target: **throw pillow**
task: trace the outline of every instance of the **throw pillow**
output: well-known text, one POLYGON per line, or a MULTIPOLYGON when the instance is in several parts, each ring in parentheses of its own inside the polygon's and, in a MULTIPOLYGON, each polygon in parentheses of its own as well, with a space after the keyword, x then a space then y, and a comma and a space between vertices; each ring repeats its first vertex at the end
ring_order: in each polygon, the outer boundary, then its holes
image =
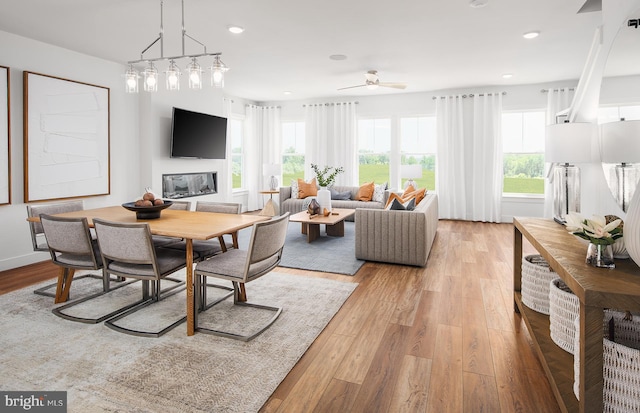
POLYGON ((412 192, 416 190, 413 185, 408 185, 406 189, 404 191, 405 194, 408 193, 412 192))
POLYGON ((294 199, 298 199, 299 195, 298 182, 296 178, 296 180, 292 179, 291 182, 291 198, 294 199))
POLYGON ((332 187, 329 188, 329 189, 331 193, 331 199, 334 200, 350 200, 351 198, 351 191, 348 191, 340 192, 336 190, 332 187))
POLYGON ((372 201, 381 203, 384 202, 384 194, 387 187, 387 183, 385 182, 384 184, 376 185, 374 187, 374 191, 372 197, 372 201))
POLYGON ((301 179, 298 179, 298 197, 302 199, 311 196, 317 196, 317 190, 316 179, 314 178, 308 183, 301 179))
POLYGON ((360 187, 357 194, 356 199, 357 200, 366 202, 371 201, 373 195, 374 189, 374 182, 372 181, 373 182, 366 183, 361 186, 360 187))
POLYGON ((400 202, 398 198, 394 198, 389 208, 391 210, 404 210, 411 211, 415 209, 415 198, 413 198, 405 203, 400 202))
POLYGON ((402 197, 404 200, 408 200, 412 198, 416 199, 415 204, 416 202, 416 205, 420 203, 421 200, 425 198, 426 192, 426 188, 422 188, 408 193, 406 192, 404 193, 402 197))
POLYGON ((402 197, 396 193, 391 193, 389 197, 385 206, 385 209, 390 209, 390 207, 394 200, 398 200, 401 205, 404 201, 402 197))

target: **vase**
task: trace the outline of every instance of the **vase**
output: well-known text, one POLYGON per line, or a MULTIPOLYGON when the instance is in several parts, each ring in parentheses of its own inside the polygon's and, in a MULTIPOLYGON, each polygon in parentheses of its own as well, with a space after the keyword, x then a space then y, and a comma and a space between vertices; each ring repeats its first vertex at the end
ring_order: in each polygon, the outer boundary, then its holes
POLYGON ((317 194, 317 198, 318 202, 320 205, 320 211, 324 211, 325 207, 328 211, 331 211, 331 192, 325 187, 320 187, 317 194))
POLYGON ((615 268, 615 265, 613 257, 613 250, 611 245, 606 245, 589 243, 585 262, 595 267, 602 268, 615 268))
POLYGON ((640 265, 640 191, 636 191, 631 200, 628 208, 624 226, 623 237, 627 252, 630 257, 636 264, 640 265))

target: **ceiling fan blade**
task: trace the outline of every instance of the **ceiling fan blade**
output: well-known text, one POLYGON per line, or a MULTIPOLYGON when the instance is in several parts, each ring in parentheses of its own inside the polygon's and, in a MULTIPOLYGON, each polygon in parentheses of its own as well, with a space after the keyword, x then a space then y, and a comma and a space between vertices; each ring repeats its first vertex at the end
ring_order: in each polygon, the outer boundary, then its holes
POLYGON ((353 88, 365 87, 367 85, 357 85, 355 86, 345 87, 337 89, 338 90, 352 89, 353 88))
POLYGON ((404 89, 408 86, 406 84, 402 83, 401 83, 382 82, 378 83, 379 86, 393 88, 400 89, 404 89))

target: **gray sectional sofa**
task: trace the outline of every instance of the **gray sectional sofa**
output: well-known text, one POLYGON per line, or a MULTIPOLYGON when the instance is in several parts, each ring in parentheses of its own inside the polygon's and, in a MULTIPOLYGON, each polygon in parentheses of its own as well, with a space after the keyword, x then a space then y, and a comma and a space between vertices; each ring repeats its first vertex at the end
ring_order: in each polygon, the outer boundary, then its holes
POLYGON ((435 237, 438 223, 438 200, 436 194, 427 193, 425 197, 416 207, 413 211, 363 208, 357 209, 355 216, 356 238, 356 247, 355 254, 357 259, 418 266, 425 266, 435 237))
MULTIPOLYGON (((368 202, 354 200, 360 187, 354 186, 333 186, 334 189, 339 192, 351 191, 351 199, 347 200, 332 200, 331 203, 333 208, 344 208, 355 209, 360 208, 383 209, 392 191, 387 189, 384 193, 383 202, 368 201, 368 202)), ((312 197, 301 199, 291 199, 291 186, 286 187, 280 187, 279 191, 280 209, 280 214, 287 212, 294 214, 302 211, 306 209, 312 197)), ((351 218, 347 220, 353 220, 353 216, 351 218)))

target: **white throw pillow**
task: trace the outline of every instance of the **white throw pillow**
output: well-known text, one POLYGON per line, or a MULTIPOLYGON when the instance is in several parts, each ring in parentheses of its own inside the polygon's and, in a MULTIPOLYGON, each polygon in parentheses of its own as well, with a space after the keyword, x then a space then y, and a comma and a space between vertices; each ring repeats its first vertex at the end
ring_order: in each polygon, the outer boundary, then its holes
POLYGON ((384 201, 384 195, 385 191, 387 188, 387 184, 386 182, 383 184, 377 185, 377 183, 374 187, 374 191, 372 197, 372 201, 377 202, 383 203, 384 201))
POLYGON ((298 183, 297 179, 292 179, 291 182, 291 198, 294 199, 298 199, 299 193, 298 187, 298 183))

